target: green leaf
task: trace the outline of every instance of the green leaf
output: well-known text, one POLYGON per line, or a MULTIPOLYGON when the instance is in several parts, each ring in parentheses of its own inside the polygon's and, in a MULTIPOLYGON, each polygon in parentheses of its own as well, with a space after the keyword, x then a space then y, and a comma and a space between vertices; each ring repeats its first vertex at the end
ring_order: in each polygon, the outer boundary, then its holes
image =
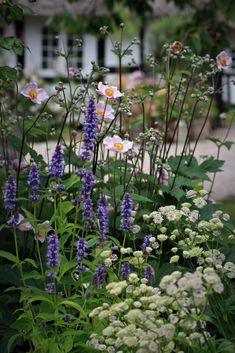
POLYGON ((154 202, 150 199, 144 196, 133 193, 130 193, 130 195, 133 201, 136 202, 152 202, 150 203, 154 202))
POLYGON ((18 55, 22 55, 24 48, 26 47, 18 38, 14 37, 0 37, 0 47, 2 47, 2 48, 13 52, 18 55))
POLYGON ((64 186, 65 185, 66 190, 67 190, 73 186, 75 184, 80 182, 80 177, 78 175, 74 174, 72 174, 69 178, 64 181, 63 182, 64 186))
POLYGON ((225 146, 229 151, 234 143, 235 145, 235 142, 233 141, 225 141, 224 143, 223 141, 223 146, 225 146))
POLYGON ((62 278, 65 273, 71 269, 74 269, 77 264, 76 260, 70 261, 68 261, 65 257, 61 256, 60 257, 60 270, 58 278, 59 281, 62 278))
POLYGON ((85 318, 86 314, 82 307, 77 303, 71 300, 64 300, 60 302, 59 305, 63 305, 71 307, 79 312, 80 312, 85 318))
POLYGON ((200 170, 206 173, 213 173, 221 171, 221 167, 223 166, 224 162, 223 160, 218 160, 213 158, 215 157, 210 157, 203 161, 199 166, 200 170))
POLYGON ((17 260, 16 256, 6 251, 0 250, 0 257, 2 257, 9 260, 10 261, 16 263, 17 261, 17 260))
POLYGON ((17 71, 13 68, 6 66, 2 67, 0 67, 0 79, 5 80, 16 80, 17 76, 17 71))
POLYGON ((66 352, 66 353, 71 351, 73 347, 73 337, 71 336, 67 336, 64 341, 63 347, 65 352, 66 352))
POLYGON ((170 193, 171 195, 175 197, 178 201, 184 196, 185 192, 182 190, 178 188, 173 188, 170 193))
POLYGON ((52 299, 50 295, 46 293, 41 293, 43 294, 34 295, 30 298, 29 298, 28 302, 31 303, 36 302, 34 301, 38 301, 47 302, 53 304, 53 303, 52 299))
POLYGON ((27 263, 31 264, 34 268, 38 268, 38 266, 36 262, 32 259, 28 258, 27 258, 25 259, 24 259, 23 263, 27 263))
POLYGON ((38 280, 42 279, 42 275, 39 272, 35 271, 31 271, 29 272, 24 274, 23 276, 24 280, 33 279, 38 280))
POLYGON ((65 215, 71 211, 74 207, 70 201, 65 201, 61 203, 59 209, 59 213, 60 211, 65 215))

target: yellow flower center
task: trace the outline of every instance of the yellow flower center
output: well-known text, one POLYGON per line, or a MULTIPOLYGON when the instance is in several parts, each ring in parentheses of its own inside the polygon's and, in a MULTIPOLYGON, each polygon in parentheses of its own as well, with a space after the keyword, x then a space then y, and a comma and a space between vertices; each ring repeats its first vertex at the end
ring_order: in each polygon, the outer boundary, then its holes
POLYGON ((29 96, 33 99, 37 98, 37 90, 35 88, 31 88, 29 91, 29 96))
POLYGON ((227 60, 225 56, 222 56, 220 59, 220 63, 223 67, 224 66, 227 64, 227 60))
POLYGON ((120 142, 116 142, 115 144, 114 142, 114 147, 119 151, 123 150, 124 145, 120 142))
POLYGON ((105 90, 105 95, 109 97, 111 97, 112 96, 114 92, 113 89, 109 88, 108 88, 106 89, 105 90))
POLYGON ((102 117, 104 113, 104 110, 100 109, 96 109, 96 112, 98 116, 102 117))

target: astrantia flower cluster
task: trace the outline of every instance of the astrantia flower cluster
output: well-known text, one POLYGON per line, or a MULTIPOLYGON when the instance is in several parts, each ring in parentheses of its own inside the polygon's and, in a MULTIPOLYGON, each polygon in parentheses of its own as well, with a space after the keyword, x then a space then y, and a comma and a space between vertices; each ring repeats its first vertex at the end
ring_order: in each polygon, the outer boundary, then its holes
POLYGON ((39 190, 40 186, 40 181, 38 169, 36 164, 32 164, 28 177, 27 181, 27 185, 29 186, 30 193, 29 197, 33 202, 38 201, 40 197, 38 193, 36 192, 39 190))
POLYGON ((16 196, 17 188, 16 183, 13 177, 13 176, 10 175, 7 180, 5 185, 4 202, 4 208, 8 211, 12 211, 15 209, 16 205, 16 196))
POLYGON ((95 138, 97 130, 97 120, 96 109, 95 104, 93 99, 90 99, 87 108, 86 112, 84 125, 83 129, 82 146, 81 145, 82 152, 79 156, 84 160, 90 160, 91 158, 92 153, 94 149, 95 138))
POLYGON ((147 285, 148 278, 141 279, 134 273, 129 274, 128 280, 109 283, 106 287, 107 292, 112 296, 121 297, 121 301, 116 301, 112 304, 105 303, 101 306, 94 309, 90 314, 90 318, 101 320, 105 325, 101 335, 94 333, 90 336, 89 344, 98 350, 116 353, 124 351, 133 351, 137 353, 168 352, 170 353, 184 351, 191 347, 195 339, 198 340, 203 344, 210 335, 206 328, 206 322, 202 319, 208 296, 213 293, 221 293, 223 290, 223 286, 219 277, 211 267, 204 271, 197 270, 196 272, 183 274, 177 271, 168 276, 164 276, 160 283, 160 289, 147 285), (202 335, 200 327, 204 327, 202 335))

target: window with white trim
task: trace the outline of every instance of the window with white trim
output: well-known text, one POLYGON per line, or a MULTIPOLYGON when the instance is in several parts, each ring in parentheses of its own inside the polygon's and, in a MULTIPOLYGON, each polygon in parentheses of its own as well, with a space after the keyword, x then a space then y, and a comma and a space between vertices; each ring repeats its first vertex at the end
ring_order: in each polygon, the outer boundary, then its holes
POLYGON ((82 68, 82 60, 83 58, 82 45, 78 45, 75 41, 77 37, 76 35, 72 34, 67 34, 67 49, 69 52, 70 53, 68 61, 69 67, 80 68, 82 68))
POLYGON ((42 69, 54 69, 55 51, 58 47, 58 38, 56 33, 51 29, 45 26, 42 30, 42 58, 41 65, 42 69))

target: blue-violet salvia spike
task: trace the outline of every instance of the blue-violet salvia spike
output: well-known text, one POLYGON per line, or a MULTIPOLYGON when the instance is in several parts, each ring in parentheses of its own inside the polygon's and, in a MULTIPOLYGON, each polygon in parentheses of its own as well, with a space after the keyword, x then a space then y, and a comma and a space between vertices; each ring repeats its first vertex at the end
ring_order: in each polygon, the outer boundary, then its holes
POLYGON ((57 146, 56 146, 50 162, 49 169, 49 174, 51 177, 58 178, 62 177, 64 172, 64 159, 62 147, 61 145, 57 144, 57 146))
POLYGON ((125 193, 121 204, 121 228, 124 230, 129 230, 131 227, 131 220, 133 204, 132 200, 129 193, 125 193))
POLYGON ((5 185, 4 200, 4 208, 9 211, 13 211, 15 209, 16 205, 16 196, 17 188, 16 183, 13 177, 13 176, 10 175, 7 180, 5 185))
MULTIPOLYGON (((47 257, 47 266, 53 270, 57 267, 59 266, 59 242, 58 235, 56 234, 50 234, 48 238, 47 257)), ((48 276, 56 276, 57 272, 53 271, 48 274, 48 276)))
POLYGON ((146 249, 147 247, 151 247, 150 239, 152 236, 152 234, 147 234, 149 235, 145 235, 144 238, 143 243, 141 247, 141 250, 144 251, 142 252, 146 254, 146 249))
POLYGON ((29 196, 31 200, 32 201, 34 202, 39 200, 40 196, 35 192, 38 191, 40 187, 40 179, 38 169, 36 164, 32 164, 30 171, 28 175, 27 181, 27 185, 28 185, 30 190, 30 194, 29 196))
POLYGON ((126 279, 128 276, 131 270, 130 264, 128 262, 124 262, 121 266, 120 271, 120 276, 124 279, 126 279))
POLYGON ((104 263, 101 263, 96 269, 92 279, 92 282, 96 288, 97 287, 102 286, 103 282, 104 284, 105 274, 105 270, 106 268, 104 263))
POLYGON ((101 235, 100 240, 103 241, 104 241, 106 237, 104 236, 107 234, 108 230, 108 219, 107 202, 105 196, 100 195, 100 197, 98 201, 97 213, 97 217, 99 221, 100 227, 100 231, 101 235))
POLYGON ((85 239, 81 237, 81 238, 78 239, 77 244, 77 261, 80 262, 84 259, 85 259, 87 255, 87 251, 88 247, 87 243, 85 239))
POLYGON ((153 279, 153 275, 154 275, 152 267, 149 265, 148 265, 145 270, 144 272, 144 276, 148 281, 148 285, 152 285, 153 279))
POLYGON ((90 160, 94 148, 95 138, 97 130, 97 118, 95 104, 93 99, 90 99, 88 103, 87 110, 86 108, 85 120, 83 128, 82 147, 81 146, 82 152, 80 156, 83 160, 90 160))

